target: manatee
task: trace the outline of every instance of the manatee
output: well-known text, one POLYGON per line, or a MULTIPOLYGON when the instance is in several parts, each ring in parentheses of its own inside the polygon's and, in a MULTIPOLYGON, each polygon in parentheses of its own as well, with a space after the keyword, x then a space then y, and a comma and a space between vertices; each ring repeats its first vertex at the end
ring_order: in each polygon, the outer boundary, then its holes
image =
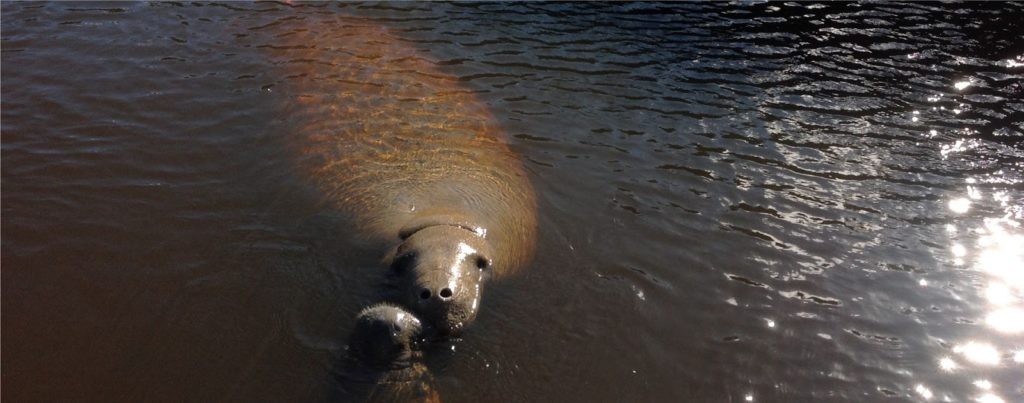
POLYGON ((352 392, 367 402, 440 402, 440 397, 434 385, 435 381, 422 359, 422 353, 414 348, 422 331, 421 323, 415 316, 401 308, 390 304, 378 304, 365 309, 358 315, 354 329, 350 337, 346 357, 339 374, 341 382, 352 392))
POLYGON ((338 231, 354 232, 378 245, 384 258, 381 269, 386 270, 383 300, 417 317, 427 337, 446 338, 456 336, 474 321, 480 308, 485 285, 521 272, 533 255, 536 227, 535 194, 518 155, 509 149, 506 138, 486 106, 459 78, 443 73, 429 55, 381 26, 340 18, 334 24, 309 27, 294 21, 281 21, 273 48, 274 58, 288 73, 280 88, 287 94, 290 131, 287 142, 295 147, 297 171, 313 185, 325 206, 352 219, 338 231))
POLYGON ((416 353, 412 347, 422 330, 421 323, 415 316, 399 307, 387 304, 379 304, 365 309, 357 316, 356 325, 352 333, 348 347, 351 357, 357 361, 361 362, 363 367, 389 370, 394 369, 402 369, 408 366, 416 353))

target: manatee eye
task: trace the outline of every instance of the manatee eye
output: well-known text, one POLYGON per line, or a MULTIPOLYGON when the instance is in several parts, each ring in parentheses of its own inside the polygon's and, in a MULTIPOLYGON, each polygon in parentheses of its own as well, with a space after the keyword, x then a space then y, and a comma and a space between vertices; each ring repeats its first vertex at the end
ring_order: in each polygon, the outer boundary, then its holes
POLYGON ((477 255, 476 260, 476 266, 477 268, 482 270, 488 268, 489 264, 488 260, 482 256, 477 255))
POLYGON ((410 267, 414 264, 415 258, 415 253, 408 253, 400 256, 393 261, 391 268, 395 274, 402 274, 408 271, 410 267))

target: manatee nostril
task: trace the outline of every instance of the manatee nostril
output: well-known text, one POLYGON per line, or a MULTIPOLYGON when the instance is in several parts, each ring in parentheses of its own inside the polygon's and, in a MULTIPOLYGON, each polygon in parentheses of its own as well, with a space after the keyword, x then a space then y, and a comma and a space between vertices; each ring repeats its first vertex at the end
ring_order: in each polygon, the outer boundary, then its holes
POLYGON ((420 298, 424 300, 429 299, 431 295, 431 293, 429 289, 423 289, 420 294, 420 298))
POLYGON ((441 290, 439 294, 442 299, 447 299, 451 297, 453 293, 451 289, 449 288, 445 288, 441 290))

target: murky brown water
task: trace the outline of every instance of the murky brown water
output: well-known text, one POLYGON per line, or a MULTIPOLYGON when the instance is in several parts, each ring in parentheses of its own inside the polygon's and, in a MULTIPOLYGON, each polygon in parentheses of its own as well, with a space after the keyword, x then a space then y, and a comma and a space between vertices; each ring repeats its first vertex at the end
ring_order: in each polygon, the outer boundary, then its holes
POLYGON ((430 347, 427 360, 444 401, 1024 401, 1024 106, 1024 10, 1021 4, 515 4, 113 4, 4 2, 2 6, 2 117, 2 396, 4 401, 318 401, 353 399, 333 376, 355 313, 374 297, 380 251, 335 226, 341 218, 322 207, 294 170, 283 133, 297 123, 281 112, 289 79, 266 51, 282 42, 282 25, 330 26, 358 19, 392 28, 488 104, 527 166, 538 195, 540 226, 537 257, 523 275, 489 287, 479 319, 463 339, 430 347))

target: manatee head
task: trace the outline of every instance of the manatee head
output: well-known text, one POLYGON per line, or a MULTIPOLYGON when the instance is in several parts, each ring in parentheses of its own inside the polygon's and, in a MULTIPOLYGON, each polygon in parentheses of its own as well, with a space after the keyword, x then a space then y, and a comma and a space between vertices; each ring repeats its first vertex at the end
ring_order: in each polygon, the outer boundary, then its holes
POLYGON ((412 314, 396 306, 388 304, 378 304, 362 310, 358 315, 355 327, 350 337, 349 348, 350 354, 358 361, 369 368, 387 369, 400 368, 408 365, 413 354, 413 344, 418 336, 423 331, 419 320, 412 314))
POLYGON ((419 320, 411 313, 395 305, 385 303, 368 307, 360 312, 349 340, 347 359, 341 361, 336 374, 341 387, 334 391, 341 395, 329 400, 379 402, 441 402, 433 376, 423 361, 423 354, 415 348, 423 329, 419 320))
POLYGON ((402 232, 403 241, 396 249, 390 263, 390 276, 394 291, 393 299, 408 308, 422 321, 425 328, 432 336, 441 338, 455 336, 476 319, 484 283, 489 278, 492 264, 490 244, 477 232, 461 225, 431 225, 402 232))

